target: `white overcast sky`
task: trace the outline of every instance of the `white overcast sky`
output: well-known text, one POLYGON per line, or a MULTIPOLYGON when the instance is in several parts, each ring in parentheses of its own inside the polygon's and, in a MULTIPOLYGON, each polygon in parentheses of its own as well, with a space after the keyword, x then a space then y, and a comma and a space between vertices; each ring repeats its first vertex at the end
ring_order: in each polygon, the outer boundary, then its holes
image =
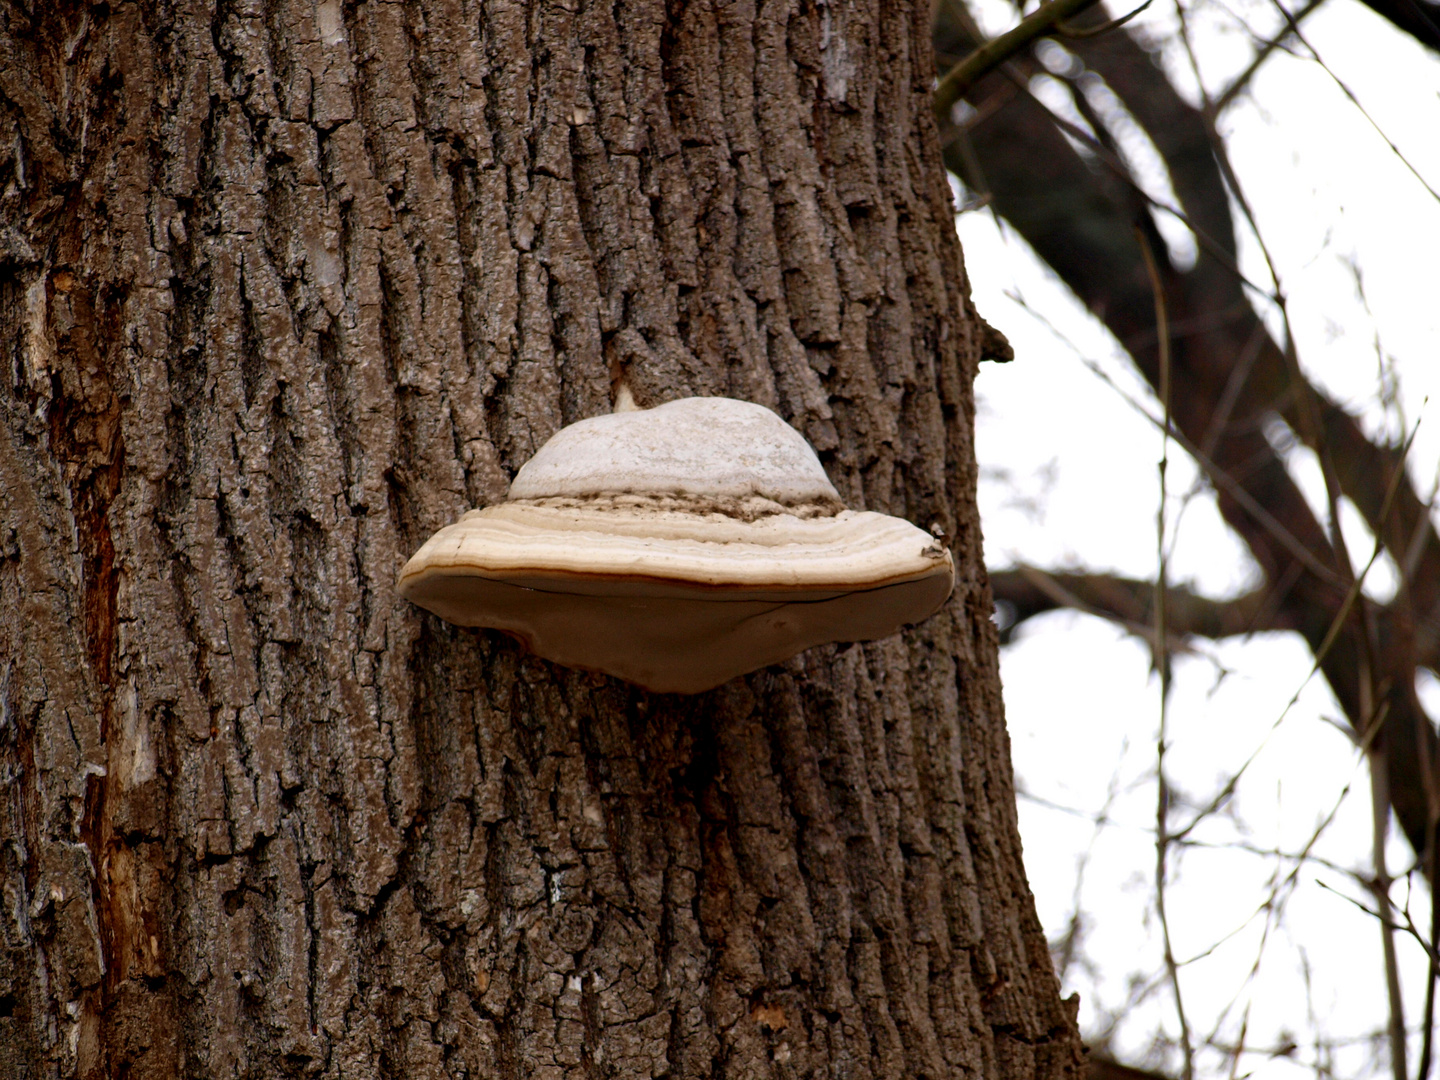
MULTIPOLYGON (((1197 1056, 1198 1076, 1314 1077, 1318 1061, 1341 1077, 1389 1075, 1383 1048, 1371 1037, 1386 1024, 1378 926, 1344 897, 1369 900, 1346 871, 1369 869, 1371 827, 1369 781, 1323 680, 1307 678, 1313 658, 1296 637, 1262 634, 1245 642, 1207 643, 1176 663, 1166 770, 1181 793, 1204 802, 1253 754, 1231 809, 1196 831, 1198 844, 1173 861, 1168 906, 1185 1007, 1195 1040, 1253 1047, 1237 1064, 1213 1047, 1197 1056), (1302 848, 1329 818, 1306 865, 1253 852, 1302 848), (1264 909, 1273 894, 1281 900, 1278 919, 1264 909), (1316 1035, 1339 1045, 1317 1050, 1316 1035)), ((1440 380, 1440 202, 1424 185, 1440 190, 1440 62, 1354 0, 1329 0, 1302 25, 1307 40, 1369 113, 1368 121, 1325 70, 1305 56, 1275 55, 1222 121, 1222 132, 1278 268, 1305 371, 1376 430, 1395 432, 1400 421, 1377 405, 1377 347, 1396 361, 1406 424, 1424 419, 1411 456, 1412 474, 1426 497, 1440 466, 1440 380)), ((1003 655, 1003 676, 1018 779, 1027 867, 1047 934, 1058 939, 1078 907, 1087 922, 1080 950, 1064 977, 1065 992, 1079 991, 1086 1034, 1163 970, 1153 903, 1156 736, 1160 695, 1143 646, 1107 623, 1060 612, 1028 623, 1003 655)), ((983 210, 961 214, 958 224, 978 308, 1015 344, 1016 363, 983 366, 978 381, 982 508, 989 564, 1093 568, 1152 578, 1156 564, 1159 434, 1085 364, 1088 359, 1151 409, 1156 403, 1110 336, 1031 255, 1023 241, 983 210)), ((1180 516, 1170 574, 1214 596, 1233 594, 1256 582, 1256 570, 1205 494, 1186 500, 1197 471, 1172 447, 1170 517, 1180 516)), ((1281 24, 1272 0, 1195 0, 1191 23, 1208 90, 1215 95, 1250 61, 1253 31, 1266 36, 1281 24)), ((1154 1031, 1178 1032, 1169 985, 1157 984, 1119 1022, 1113 1046, 1126 1061, 1179 1067, 1151 1048, 1154 1031)), ((1409 1027, 1418 1028, 1425 958, 1416 944, 1400 941, 1409 1027)), ((1303 488, 1324 513, 1319 469, 1303 450, 1291 460, 1303 488)), ((1173 38, 1174 0, 1160 0, 1138 20, 1157 36, 1173 38)), ((1254 281, 1269 280, 1255 237, 1240 236, 1242 270, 1254 281)), ((1194 82, 1184 55, 1171 42, 1166 69, 1194 101, 1194 82)), ((1368 554, 1373 542, 1356 515, 1343 523, 1353 551, 1368 554)), ((984 21, 996 33, 1015 21, 1006 4, 992 0, 984 21)), ((1391 872, 1411 865, 1409 848, 1392 839, 1391 872)), ((1376 596, 1394 587, 1388 565, 1371 572, 1376 596)), ((1417 887, 1414 915, 1428 918, 1428 897, 1417 887)), ((1440 688, 1425 685, 1434 717, 1440 717, 1440 688)))

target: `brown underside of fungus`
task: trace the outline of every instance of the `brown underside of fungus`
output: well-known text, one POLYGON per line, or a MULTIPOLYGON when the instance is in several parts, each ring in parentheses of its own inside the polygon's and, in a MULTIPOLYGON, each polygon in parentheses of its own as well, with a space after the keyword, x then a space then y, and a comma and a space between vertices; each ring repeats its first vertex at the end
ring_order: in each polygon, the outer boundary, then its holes
POLYGON ((609 673, 655 691, 697 693, 821 643, 879 639, 932 614, 947 600, 953 584, 953 560, 938 540, 902 519, 846 510, 807 441, 763 406, 725 398, 686 398, 646 410, 618 412, 578 422, 561 430, 518 472, 505 502, 468 513, 430 538, 402 569, 400 593, 452 623, 503 630, 523 640, 535 654, 563 665, 609 673))

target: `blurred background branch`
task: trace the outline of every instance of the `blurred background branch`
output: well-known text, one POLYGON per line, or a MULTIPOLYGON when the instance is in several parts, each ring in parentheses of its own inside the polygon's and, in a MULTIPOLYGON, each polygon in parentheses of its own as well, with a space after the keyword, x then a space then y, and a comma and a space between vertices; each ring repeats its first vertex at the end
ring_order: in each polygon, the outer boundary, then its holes
MULTIPOLYGON (((1382 543, 1412 568, 1393 603, 1372 611, 1381 643, 1377 671, 1366 674, 1364 617, 1358 610, 1344 629, 1345 647, 1330 650, 1321 668, 1356 731, 1362 733, 1377 707, 1363 702, 1371 683, 1384 700, 1392 803, 1407 838, 1423 853, 1430 817, 1416 763, 1437 753, 1434 730, 1413 691, 1417 657, 1432 658, 1440 638, 1440 545, 1425 502, 1405 477, 1387 517, 1378 519, 1385 493, 1400 466, 1400 448, 1367 439, 1358 421, 1287 365, 1284 345, 1270 337, 1234 272, 1235 234, 1226 182, 1214 152, 1214 135, 1202 112, 1186 102, 1135 38, 1122 31, 1068 43, 1073 62, 1060 76, 1102 143, 1112 141, 1091 100, 1101 84, 1120 101, 1162 154, 1185 216, 1220 246, 1228 259, 1200 256, 1192 268, 1175 267, 1135 178, 1087 163, 1067 139, 1049 111, 1028 93, 1012 94, 1001 71, 983 76, 970 91, 977 120, 948 125, 947 165, 974 191, 981 193, 1121 342, 1151 386, 1159 386, 1159 355, 1151 290, 1136 229, 1162 254, 1161 271, 1173 322, 1174 421, 1181 432, 1201 448, 1322 565, 1341 567, 1325 526, 1317 518, 1263 430, 1276 417, 1316 453, 1333 462, 1341 494, 1355 505, 1382 543), (1305 424, 1301 402, 1318 402, 1319 425, 1305 424), (997 94, 1005 101, 984 109, 997 94)), ((1344 591, 1298 562, 1260 518, 1222 489, 1220 511, 1250 549, 1275 595, 1274 625, 1296 630, 1318 649, 1344 598, 1344 591)), ((980 46, 950 3, 938 7, 933 38, 940 63, 980 46)), ((1096 7, 1073 17, 1081 27, 1103 23, 1111 17, 1096 7)), ((1013 61, 1026 77, 1050 72, 1029 56, 1013 61)))

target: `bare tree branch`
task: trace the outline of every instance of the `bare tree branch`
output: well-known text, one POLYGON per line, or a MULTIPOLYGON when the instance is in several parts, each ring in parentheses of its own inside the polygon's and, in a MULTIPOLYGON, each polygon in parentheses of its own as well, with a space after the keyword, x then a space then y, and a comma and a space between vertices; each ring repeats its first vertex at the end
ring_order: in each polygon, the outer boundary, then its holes
POLYGON ((1164 1074, 1133 1068, 1097 1054, 1092 1054, 1087 1061, 1085 1080, 1170 1080, 1164 1074))
POLYGON ((1440 6, 1427 0, 1360 0, 1364 4, 1432 50, 1440 51, 1440 6))
MULTIPOLYGON (((1433 656, 1440 636, 1440 548, 1424 501, 1404 474, 1399 448, 1368 440, 1355 419, 1309 384, 1264 329, 1223 256, 1235 249, 1229 197, 1204 115, 1181 99, 1144 49, 1124 32, 1072 43, 1071 50, 1112 90, 1162 153, 1184 217, 1221 248, 1186 272, 1169 265, 1148 204, 1116 160, 1097 170, 1070 146, 1047 110, 1027 94, 1015 94, 952 139, 946 160, 972 188, 993 193, 993 205, 1124 344, 1151 385, 1159 386, 1159 359, 1149 278, 1134 231, 1137 224, 1157 255, 1172 322, 1179 329, 1172 342, 1175 430, 1212 462, 1220 510, 1262 566, 1276 609, 1261 624, 1291 628, 1324 653, 1321 668, 1358 737, 1385 740, 1391 803, 1412 847, 1425 851, 1431 809, 1420 762, 1434 760, 1436 737, 1414 692, 1415 665, 1433 656), (1347 602, 1349 572, 1264 431, 1277 415, 1334 467, 1334 479, 1388 549, 1415 567, 1392 605, 1347 602), (1302 402, 1318 412, 1319 422, 1303 422, 1302 402)), ((942 15, 937 22, 937 46, 952 53, 964 52, 965 26, 942 15)), ((1019 55, 1010 63, 1021 82, 1039 67, 1019 55)), ((1083 26, 1105 20, 1098 7, 1074 19, 1083 26)), ((981 95, 1002 80, 993 74, 975 87, 981 95)))
POLYGON ((1145 0, 1141 4, 1122 16, 1110 20, 1098 26, 1084 28, 1072 27, 1060 21, 1056 27, 1059 34, 1067 38, 1078 39, 1095 37, 1122 27, 1149 8, 1154 0, 1145 0))
POLYGON ((948 118, 952 107, 979 80, 1039 38, 1058 31, 1060 24, 1092 7, 1098 0, 1049 0, 1010 30, 994 39, 977 44, 973 52, 952 67, 940 80, 934 92, 934 108, 939 117, 948 118))
MULTIPOLYGON (((998 605, 1002 605, 1001 637, 1008 637, 1025 620, 1050 611, 1069 608, 1108 619, 1153 642, 1155 582, 1116 575, 1047 571, 1025 566, 991 573, 991 585, 998 605)), ((1171 586, 1166 590, 1169 651, 1180 651, 1187 637, 1200 637, 1214 640, 1268 630, 1286 630, 1294 628, 1277 621, 1262 621, 1267 614, 1277 615, 1264 587, 1225 601, 1203 597, 1183 586, 1171 586)))
POLYGON ((1390 888, 1392 882, 1387 867, 1385 849, 1389 825, 1389 800, 1386 788, 1388 771, 1385 765, 1385 748, 1381 746, 1372 748, 1370 755, 1371 773, 1374 878, 1367 884, 1382 915, 1379 921, 1388 1001, 1388 1033, 1393 1080, 1406 1080, 1408 1060, 1406 1030, 1398 961, 1395 945, 1395 927, 1388 915, 1391 909, 1390 888))
MULTIPOLYGON (((1286 27, 1258 49, 1255 56, 1247 67, 1215 100, 1212 107, 1216 114, 1220 113, 1247 88, 1255 74, 1268 58, 1293 34, 1288 23, 1286 27)), ((1293 15, 1293 21, 1297 24, 1319 7, 1325 0, 1310 0, 1305 6, 1293 15)))

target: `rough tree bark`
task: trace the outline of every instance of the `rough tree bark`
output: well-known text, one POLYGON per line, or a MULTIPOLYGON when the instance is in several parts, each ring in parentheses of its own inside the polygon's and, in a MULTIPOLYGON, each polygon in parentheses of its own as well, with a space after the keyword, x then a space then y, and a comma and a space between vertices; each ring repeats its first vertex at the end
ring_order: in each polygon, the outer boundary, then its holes
POLYGON ((1079 1067, 1072 1011, 1061 1001, 1024 877, 975 504, 971 381, 985 332, 970 308, 932 118, 928 4, 265 1, 98 4, 12 2, 0 6, 0 323, 6 358, 0 442, 0 926, 0 1075, 22 1077, 1068 1076, 1079 1067), (811 439, 849 503, 940 525, 953 540, 961 583, 944 613, 890 641, 812 652, 697 698, 666 697, 536 660, 504 637, 445 625, 395 597, 397 569, 430 531, 503 494, 510 475, 561 425, 606 410, 621 372, 644 405, 688 394, 737 395, 777 408, 811 439))

